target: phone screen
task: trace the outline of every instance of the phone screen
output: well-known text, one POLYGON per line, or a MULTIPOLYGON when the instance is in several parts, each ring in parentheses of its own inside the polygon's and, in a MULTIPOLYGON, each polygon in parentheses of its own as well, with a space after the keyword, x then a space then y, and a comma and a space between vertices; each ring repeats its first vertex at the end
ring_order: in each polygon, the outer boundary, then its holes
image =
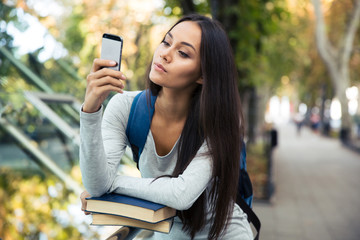
POLYGON ((109 60, 113 60, 118 63, 115 67, 109 67, 112 69, 120 71, 121 61, 122 51, 123 41, 122 37, 110 34, 105 33, 102 38, 101 57, 101 59, 109 60))

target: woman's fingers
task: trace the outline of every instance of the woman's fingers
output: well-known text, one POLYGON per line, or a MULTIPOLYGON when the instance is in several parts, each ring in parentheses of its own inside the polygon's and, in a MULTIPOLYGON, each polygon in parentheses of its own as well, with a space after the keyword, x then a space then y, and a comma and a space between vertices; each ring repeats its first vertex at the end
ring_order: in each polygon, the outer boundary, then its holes
POLYGON ((109 76, 106 76, 99 79, 89 81, 88 86, 91 91, 99 87, 107 86, 111 86, 115 88, 116 90, 114 91, 122 91, 123 87, 124 89, 124 85, 123 81, 114 78, 109 76))
MULTIPOLYGON (((89 97, 100 100, 105 100, 105 99, 111 91, 120 92, 118 93, 123 93, 123 91, 121 87, 112 85, 110 84, 104 84, 106 85, 102 85, 98 86, 92 90, 91 97, 90 94, 89 93, 89 97)), ((102 104, 100 103, 99 103, 100 105, 102 104)))
POLYGON ((93 65, 91 71, 92 72, 96 72, 101 69, 105 67, 113 67, 117 65, 117 63, 116 62, 111 60, 107 60, 96 58, 95 60, 94 58, 93 65))
POLYGON ((85 211, 86 210, 87 202, 86 198, 91 197, 91 195, 86 191, 85 191, 81 193, 80 197, 82 206, 81 205, 81 210, 85 212, 84 213, 87 215, 91 214, 90 213, 85 211))
MULTIPOLYGON (((107 68, 103 68, 95 72, 90 73, 87 77, 87 86, 84 104, 83 105, 83 111, 89 113, 98 111, 101 105, 111 91, 122 93, 124 86, 124 82, 121 80, 126 80, 126 78, 122 72, 107 68)), ((94 65, 98 65, 95 64, 96 60, 94 60, 94 65)), ((100 61, 108 61, 106 60, 97 60, 100 61)))
POLYGON ((95 72, 91 72, 88 76, 87 79, 88 83, 89 81, 99 79, 105 76, 109 76, 115 78, 115 79, 126 80, 126 78, 124 74, 122 72, 115 70, 107 68, 103 68, 95 72))
POLYGON ((121 92, 124 87, 124 82, 121 80, 126 80, 126 78, 123 73, 120 72, 115 70, 109 69, 105 69, 105 68, 93 73, 89 74, 87 78, 88 85, 88 89, 86 90, 90 90, 90 93, 93 89, 106 85, 110 85, 117 88, 119 89, 114 89, 113 91, 121 92))

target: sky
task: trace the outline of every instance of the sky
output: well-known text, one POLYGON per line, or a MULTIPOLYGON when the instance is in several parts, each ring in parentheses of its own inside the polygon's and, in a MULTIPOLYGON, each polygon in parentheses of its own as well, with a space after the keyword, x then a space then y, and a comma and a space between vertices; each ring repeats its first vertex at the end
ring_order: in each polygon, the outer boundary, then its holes
POLYGON ((28 28, 24 31, 19 30, 14 24, 13 22, 9 22, 7 26, 7 33, 14 37, 13 45, 18 48, 17 53, 20 56, 36 50, 43 47, 43 49, 39 55, 39 59, 42 63, 50 58, 59 59, 67 54, 67 50, 63 47, 61 43, 57 42, 51 35, 43 25, 39 22, 37 18, 30 15, 19 8, 15 11, 20 20, 24 21, 28 24, 28 28))

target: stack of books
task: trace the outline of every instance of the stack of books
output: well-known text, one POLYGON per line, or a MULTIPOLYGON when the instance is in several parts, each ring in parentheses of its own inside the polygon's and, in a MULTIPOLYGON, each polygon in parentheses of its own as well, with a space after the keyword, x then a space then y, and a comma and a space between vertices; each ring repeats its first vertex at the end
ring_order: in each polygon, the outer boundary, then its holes
POLYGON ((173 221, 173 219, 176 214, 176 210, 167 206, 138 198, 112 193, 97 197, 93 197, 87 198, 87 204, 86 211, 91 212, 92 214, 92 225, 100 225, 125 226, 145 229, 155 231, 167 233, 170 231, 173 221))

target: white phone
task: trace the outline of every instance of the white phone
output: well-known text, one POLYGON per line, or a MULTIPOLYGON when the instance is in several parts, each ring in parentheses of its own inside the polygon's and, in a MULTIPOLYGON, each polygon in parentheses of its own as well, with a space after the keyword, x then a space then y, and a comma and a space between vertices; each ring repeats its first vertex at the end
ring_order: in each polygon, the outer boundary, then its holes
POLYGON ((123 44, 123 40, 121 36, 114 35, 112 34, 104 33, 102 37, 101 55, 101 59, 108 60, 112 60, 118 63, 115 67, 109 67, 109 68, 120 71, 122 52, 123 44))

